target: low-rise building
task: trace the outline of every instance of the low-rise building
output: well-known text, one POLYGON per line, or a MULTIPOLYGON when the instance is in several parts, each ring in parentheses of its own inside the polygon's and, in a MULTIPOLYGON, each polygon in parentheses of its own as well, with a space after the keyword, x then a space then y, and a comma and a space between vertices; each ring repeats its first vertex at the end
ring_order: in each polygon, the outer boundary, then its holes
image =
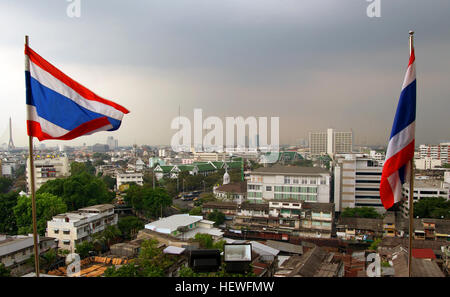
POLYGON ((333 253, 328 252, 323 248, 316 246, 300 256, 296 255, 292 256, 282 263, 274 275, 276 277, 344 277, 344 265, 341 258, 333 253))
POLYGON ((311 203, 292 200, 274 200, 264 204, 246 203, 239 206, 233 224, 245 226, 251 229, 274 230, 284 232, 303 237, 331 238, 334 233, 333 223, 334 219, 334 204, 330 203, 311 203))
POLYGON ((107 226, 117 225, 118 219, 118 215, 114 213, 114 206, 109 204, 103 204, 88 207, 77 210, 77 211, 65 213, 54 216, 52 220, 47 222, 46 236, 51 237, 56 239, 59 248, 71 251, 75 251, 76 245, 84 241, 90 241, 93 234, 105 230, 107 226))
MULTIPOLYGON (((34 243, 33 234, 28 235, 15 235, 17 236, 0 235, 0 263, 4 264, 5 267, 11 270, 14 275, 16 275, 28 272, 25 267, 28 261, 34 254, 34 243)), ((53 238, 38 236, 39 252, 41 255, 52 249, 56 248, 56 243, 53 238)))
POLYGON ((131 173, 117 173, 116 178, 116 183, 117 189, 119 189, 120 190, 122 185, 128 185, 131 183, 135 183, 142 186, 143 184, 143 173, 139 172, 133 172, 131 173))
POLYGON ((225 218, 228 220, 232 220, 236 214, 237 212, 238 207, 237 203, 229 202, 206 202, 202 204, 202 215, 203 213, 205 217, 206 216, 216 210, 221 212, 225 214, 225 218))
MULTIPOLYGON (((418 202, 421 198, 434 198, 441 197, 450 200, 450 183, 447 183, 444 178, 444 181, 430 178, 426 179, 415 179, 414 184, 414 202, 418 202)), ((405 218, 407 218, 409 213, 410 182, 406 182, 403 186, 404 201, 401 206, 402 213, 405 218)), ((446 175, 450 176, 446 171, 446 175)))
POLYGON ((211 235, 215 239, 219 239, 223 236, 223 232, 219 229, 213 226, 214 222, 208 220, 204 220, 202 216, 192 216, 188 214, 177 214, 179 215, 174 215, 146 224, 145 228, 152 231, 181 238, 186 239, 194 238, 197 233, 207 234, 211 235))
POLYGON ((216 198, 222 201, 233 202, 239 204, 240 204, 245 201, 247 192, 247 182, 245 181, 239 181, 241 182, 237 182, 221 185, 223 186, 215 187, 213 191, 213 192, 216 198))

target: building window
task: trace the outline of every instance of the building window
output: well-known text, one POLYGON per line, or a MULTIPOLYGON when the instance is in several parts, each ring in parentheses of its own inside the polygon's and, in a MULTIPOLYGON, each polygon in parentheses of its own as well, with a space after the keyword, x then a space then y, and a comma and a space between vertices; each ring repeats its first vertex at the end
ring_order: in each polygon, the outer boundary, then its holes
POLYGON ((63 234, 68 235, 70 234, 70 230, 65 230, 64 229, 63 234))
POLYGON ((284 177, 284 183, 286 184, 290 184, 290 177, 284 177))
POLYGON ((266 186, 266 191, 272 191, 272 186, 266 186))

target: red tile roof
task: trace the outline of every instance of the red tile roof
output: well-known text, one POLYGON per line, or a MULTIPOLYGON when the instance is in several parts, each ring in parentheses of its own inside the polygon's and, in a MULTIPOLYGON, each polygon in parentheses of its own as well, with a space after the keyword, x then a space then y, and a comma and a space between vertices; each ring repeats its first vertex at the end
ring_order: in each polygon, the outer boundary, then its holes
POLYGON ((412 249, 412 255, 414 258, 423 259, 436 259, 436 257, 432 249, 412 249))

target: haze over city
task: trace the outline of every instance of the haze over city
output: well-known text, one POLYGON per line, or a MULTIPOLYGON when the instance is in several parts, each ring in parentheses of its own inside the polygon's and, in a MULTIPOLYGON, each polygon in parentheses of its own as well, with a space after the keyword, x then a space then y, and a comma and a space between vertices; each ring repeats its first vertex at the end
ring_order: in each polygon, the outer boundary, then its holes
MULTIPOLYGON (((450 108, 450 21, 448 17, 450 1, 382 1, 381 18, 368 18, 366 14, 367 2, 363 0, 343 1, 252 1, 232 0, 223 1, 133 1, 133 5, 125 5, 123 1, 82 1, 81 17, 72 19, 66 15, 67 1, 2 1, 0 11, 7 11, 0 20, 2 35, 0 42, 0 95, 5 105, 0 111, 0 134, 7 130, 9 116, 13 118, 13 135, 16 146, 26 146, 26 125, 23 36, 29 35, 31 47, 65 73, 103 97, 114 101, 129 109, 120 129, 112 134, 104 132, 64 143, 70 145, 104 143, 109 134, 119 139, 120 145, 141 144, 169 144, 174 131, 169 128, 181 105, 181 114, 193 119, 193 108, 202 108, 205 116, 280 117, 280 144, 297 144, 300 139, 307 139, 309 131, 322 131, 330 127, 342 132, 353 130, 356 144, 375 144, 386 145, 390 131, 408 60, 408 30, 415 30, 418 85, 416 143, 436 143, 450 139, 448 131, 448 112, 450 108)), ((48 146, 61 142, 47 141, 48 146)))

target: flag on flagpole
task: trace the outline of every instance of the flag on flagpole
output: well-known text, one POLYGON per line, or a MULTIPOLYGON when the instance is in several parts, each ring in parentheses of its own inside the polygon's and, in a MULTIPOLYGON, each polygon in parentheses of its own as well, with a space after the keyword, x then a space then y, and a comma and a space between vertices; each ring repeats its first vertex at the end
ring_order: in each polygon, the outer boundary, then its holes
POLYGON ((410 164, 414 157, 415 136, 416 100, 416 83, 415 60, 414 50, 412 47, 408 67, 401 92, 386 154, 386 159, 383 167, 380 185, 380 197, 385 209, 391 208, 393 204, 399 202, 402 198, 402 185, 409 179, 411 171, 410 164))
POLYGON ((127 109, 111 101, 102 98, 69 77, 48 62, 26 45, 25 50, 25 55, 27 59, 25 75, 26 83, 27 127, 28 136, 37 137, 40 141, 49 139, 68 140, 101 131, 114 131, 120 127, 123 115, 129 113, 127 109))

